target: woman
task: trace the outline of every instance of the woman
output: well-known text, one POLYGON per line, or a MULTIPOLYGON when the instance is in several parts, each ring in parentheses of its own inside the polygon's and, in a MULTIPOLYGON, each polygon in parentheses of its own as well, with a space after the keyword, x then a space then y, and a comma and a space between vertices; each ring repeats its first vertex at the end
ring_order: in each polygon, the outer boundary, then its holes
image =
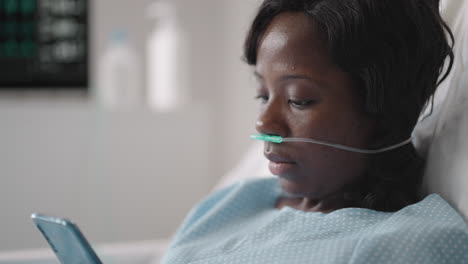
MULTIPOLYGON (((265 155, 270 161, 269 169, 279 178, 250 180, 235 184, 213 194, 194 208, 180 228, 163 263, 467 263, 468 230, 462 218, 439 196, 431 195, 422 200, 418 199, 418 186, 421 179, 423 164, 411 143, 379 154, 363 154, 321 145, 299 142, 265 143, 265 155)), ((446 34, 453 40, 452 34, 439 15, 437 1, 423 0, 265 0, 252 25, 245 44, 245 60, 255 68, 255 74, 259 82, 257 97, 260 101, 260 113, 256 126, 260 134, 287 137, 308 138, 361 149, 380 149, 403 142, 409 138, 423 108, 428 104, 438 85, 450 71, 453 59, 453 53, 446 34), (447 71, 443 71, 444 61, 448 58, 447 71)))

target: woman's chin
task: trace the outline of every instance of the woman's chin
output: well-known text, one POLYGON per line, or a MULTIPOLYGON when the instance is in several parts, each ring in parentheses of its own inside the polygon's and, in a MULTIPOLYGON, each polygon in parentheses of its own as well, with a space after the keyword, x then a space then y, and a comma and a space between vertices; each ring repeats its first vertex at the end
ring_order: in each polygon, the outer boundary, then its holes
POLYGON ((281 188, 285 196, 292 198, 295 198, 309 196, 313 196, 314 190, 308 189, 306 188, 307 184, 302 182, 294 181, 291 179, 286 178, 288 177, 280 177, 279 180, 281 188))

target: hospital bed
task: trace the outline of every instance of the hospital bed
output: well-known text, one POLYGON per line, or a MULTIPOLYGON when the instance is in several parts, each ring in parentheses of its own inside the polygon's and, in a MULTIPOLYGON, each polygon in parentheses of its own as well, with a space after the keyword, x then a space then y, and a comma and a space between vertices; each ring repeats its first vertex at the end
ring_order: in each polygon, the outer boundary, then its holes
MULTIPOLYGON (((423 185, 423 195, 430 193, 439 193, 468 221, 468 19, 468 0, 448 0, 441 3, 442 14, 452 29, 456 39, 454 67, 449 77, 439 88, 435 97, 433 111, 429 117, 422 119, 415 129, 413 141, 421 154, 427 157, 427 165, 423 185)), ((169 238, 160 240, 132 242, 100 245, 96 246, 96 250, 104 263, 119 264, 157 264, 169 243, 169 238)), ((262 143, 254 143, 237 167, 222 178, 214 189, 218 189, 240 179, 248 177, 271 177, 267 167, 267 160, 262 157, 262 143)), ((39 249, 11 252, 0 252, 0 264, 42 264, 59 263, 50 249, 39 249)))

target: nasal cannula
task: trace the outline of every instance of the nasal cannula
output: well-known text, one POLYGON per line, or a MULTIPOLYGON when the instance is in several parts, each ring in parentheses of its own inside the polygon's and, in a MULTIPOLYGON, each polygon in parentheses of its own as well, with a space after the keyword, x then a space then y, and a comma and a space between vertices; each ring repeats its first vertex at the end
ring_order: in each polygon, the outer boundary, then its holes
POLYGON ((384 152, 398 148, 408 144, 412 141, 412 137, 400 143, 387 147, 381 149, 371 150, 361 149, 350 147, 344 146, 339 144, 329 143, 317 140, 304 138, 284 138, 280 136, 268 135, 251 135, 251 138, 255 140, 265 141, 279 144, 285 142, 301 142, 317 144, 331 147, 336 148, 343 150, 360 153, 367 154, 376 154, 384 152))

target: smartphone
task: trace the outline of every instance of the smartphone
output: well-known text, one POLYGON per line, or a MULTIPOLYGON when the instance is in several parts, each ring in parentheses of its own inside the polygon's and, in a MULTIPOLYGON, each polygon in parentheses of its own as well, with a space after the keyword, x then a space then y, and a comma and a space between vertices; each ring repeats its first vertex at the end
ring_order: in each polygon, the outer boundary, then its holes
POLYGON ((102 263, 82 233, 79 229, 77 225, 66 219, 38 214, 36 212, 30 216, 49 244, 62 264, 102 264, 102 263))

